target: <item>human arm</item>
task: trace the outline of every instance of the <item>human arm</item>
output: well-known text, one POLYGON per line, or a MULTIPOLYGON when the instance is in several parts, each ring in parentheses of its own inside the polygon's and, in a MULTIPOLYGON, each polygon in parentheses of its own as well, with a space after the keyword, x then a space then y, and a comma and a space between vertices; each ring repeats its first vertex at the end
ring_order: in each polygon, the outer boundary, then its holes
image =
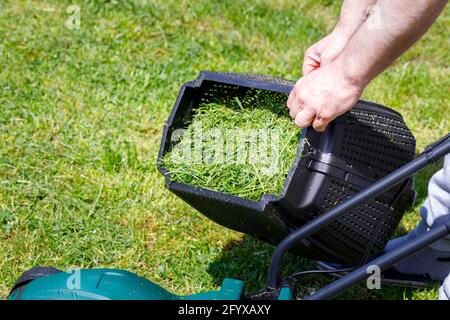
POLYGON ((290 113, 299 127, 306 127, 312 125, 316 131, 324 131, 329 122, 350 109, 357 102, 368 83, 391 64, 423 35, 437 18, 447 3, 447 0, 431 0, 427 1, 419 0, 378 0, 375 4, 375 9, 367 16, 340 53, 334 60, 299 79, 295 85, 288 99, 288 105, 290 113), (374 13, 381 20, 374 24, 374 13))
POLYGON ((306 75, 318 68, 318 67, 323 66, 335 59, 341 52, 352 36, 364 21, 368 13, 371 6, 375 4, 377 0, 344 0, 341 7, 339 20, 332 31, 326 36, 311 46, 305 51, 302 68, 303 75, 306 75))

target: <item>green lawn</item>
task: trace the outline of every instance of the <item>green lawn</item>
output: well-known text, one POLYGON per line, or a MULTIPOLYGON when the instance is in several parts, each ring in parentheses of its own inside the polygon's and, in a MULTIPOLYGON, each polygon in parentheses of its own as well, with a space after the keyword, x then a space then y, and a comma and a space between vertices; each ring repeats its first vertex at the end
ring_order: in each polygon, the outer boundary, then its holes
MULTIPOLYGON (((244 1, 107 0, 45 1, 6 0, 0 3, 0 236, 0 296, 4 298, 17 277, 24 271, 36 265, 46 265, 64 269, 72 267, 109 267, 122 268, 138 273, 177 293, 192 293, 212 289, 226 276, 246 278, 250 291, 262 288, 273 247, 215 224, 203 217, 164 188, 164 182, 155 165, 163 125, 168 116, 181 84, 196 77, 200 70, 264 73, 295 80, 299 75, 303 49, 330 31, 339 11, 339 1, 244 1), (81 9, 81 28, 75 31, 66 27, 67 7, 77 3, 81 9)), ((418 151, 450 130, 449 111, 449 64, 448 35, 450 14, 448 7, 428 34, 396 64, 372 83, 365 93, 365 98, 387 105, 401 112, 418 140, 418 151)), ((438 289, 420 290, 387 287, 372 292, 359 286, 340 298, 369 299, 435 299, 438 289)), ((440 166, 436 165, 419 174, 416 184, 418 198, 417 207, 406 215, 398 234, 406 232, 418 221, 417 208, 426 195, 426 181, 440 166)), ((310 290, 330 281, 328 277, 315 276, 302 279, 303 289, 310 290)), ((291 256, 289 260, 289 270, 311 267, 311 262, 291 256)))

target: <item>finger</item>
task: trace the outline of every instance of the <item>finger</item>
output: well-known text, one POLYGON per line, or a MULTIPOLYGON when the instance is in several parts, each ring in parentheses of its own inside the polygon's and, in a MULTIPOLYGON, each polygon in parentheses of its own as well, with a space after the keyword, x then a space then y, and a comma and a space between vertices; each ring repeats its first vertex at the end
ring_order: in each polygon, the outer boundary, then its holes
POLYGON ((287 105, 289 109, 292 109, 294 107, 294 103, 296 99, 296 97, 295 86, 294 88, 290 93, 287 101, 287 105))
POLYGON ((307 56, 312 59, 312 60, 318 64, 320 64, 321 60, 321 57, 319 55, 312 52, 308 52, 310 53, 307 53, 307 56))
POLYGON ((298 112, 295 118, 295 122, 297 126, 301 128, 305 128, 311 125, 312 122, 315 117, 316 113, 315 110, 303 108, 303 109, 298 112))
POLYGON ((302 69, 303 75, 307 75, 313 71, 320 67, 320 63, 318 63, 315 61, 309 58, 308 58, 304 61, 302 69))
POLYGON ((302 69, 302 74, 305 76, 309 74, 313 71, 316 70, 317 67, 313 66, 309 64, 304 64, 303 68, 302 69))
POLYGON ((329 122, 324 119, 319 117, 315 117, 315 118, 312 123, 312 127, 313 127, 315 131, 320 132, 324 132, 329 122))
POLYGON ((298 114, 298 112, 302 110, 302 108, 300 104, 297 104, 297 106, 291 109, 290 108, 290 113, 289 113, 291 117, 291 118, 295 119, 297 114, 298 114))
POLYGON ((321 59, 317 54, 313 53, 306 53, 305 56, 302 69, 303 75, 306 75, 310 73, 320 67, 321 63, 321 59))
POLYGON ((295 90, 295 88, 291 93, 290 97, 291 99, 292 100, 288 101, 289 105, 289 111, 290 116, 294 119, 297 114, 301 109, 301 102, 297 98, 297 94, 295 90))
POLYGON ((295 90, 296 89, 293 89, 290 94, 288 100, 289 115, 290 115, 294 120, 296 115, 300 109, 300 103, 297 98, 297 94, 295 90))

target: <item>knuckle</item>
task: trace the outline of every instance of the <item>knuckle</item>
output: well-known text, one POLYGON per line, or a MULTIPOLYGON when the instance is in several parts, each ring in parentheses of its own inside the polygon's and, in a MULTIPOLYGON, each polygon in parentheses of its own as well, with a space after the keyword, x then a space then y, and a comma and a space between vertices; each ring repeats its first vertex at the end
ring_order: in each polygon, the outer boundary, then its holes
POLYGON ((296 100, 299 102, 304 102, 304 97, 308 97, 305 94, 304 89, 301 88, 303 87, 298 87, 296 91, 296 100))
POLYGON ((295 100, 295 94, 294 89, 290 94, 286 103, 288 108, 289 108, 289 109, 293 107, 293 104, 295 100))

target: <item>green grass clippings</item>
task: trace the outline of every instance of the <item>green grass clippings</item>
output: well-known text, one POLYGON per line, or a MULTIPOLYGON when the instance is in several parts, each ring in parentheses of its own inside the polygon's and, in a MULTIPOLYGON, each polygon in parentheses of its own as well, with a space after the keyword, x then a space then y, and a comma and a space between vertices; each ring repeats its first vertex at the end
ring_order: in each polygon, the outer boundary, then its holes
POLYGON ((230 97, 217 102, 203 103, 194 110, 194 114, 190 123, 179 142, 163 159, 162 164, 170 173, 172 181, 219 191, 229 194, 258 201, 264 194, 280 194, 287 174, 294 160, 301 131, 288 116, 286 105, 286 95, 262 90, 250 90, 242 97, 230 97))

